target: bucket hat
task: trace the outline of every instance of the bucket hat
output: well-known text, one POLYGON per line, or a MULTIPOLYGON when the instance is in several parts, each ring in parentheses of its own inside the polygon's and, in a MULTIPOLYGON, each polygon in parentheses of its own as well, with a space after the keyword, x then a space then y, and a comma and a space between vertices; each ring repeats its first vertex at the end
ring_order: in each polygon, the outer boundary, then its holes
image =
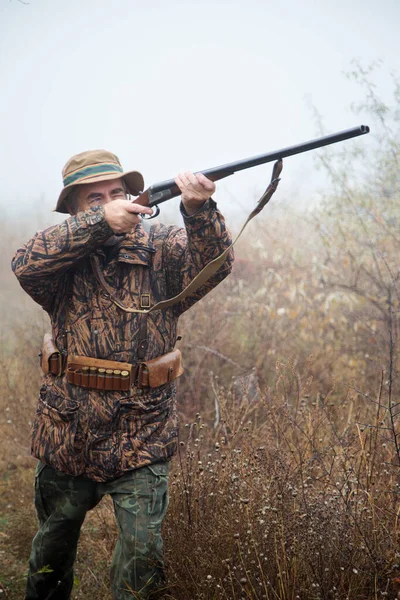
POLYGON ((65 205, 65 200, 75 186, 85 184, 114 179, 121 178, 125 181, 128 192, 136 197, 144 188, 144 179, 140 172, 136 171, 124 172, 119 160, 117 156, 106 150, 89 150, 73 156, 65 165, 62 171, 63 181, 64 186, 60 194, 55 211, 62 213, 69 213, 65 205))

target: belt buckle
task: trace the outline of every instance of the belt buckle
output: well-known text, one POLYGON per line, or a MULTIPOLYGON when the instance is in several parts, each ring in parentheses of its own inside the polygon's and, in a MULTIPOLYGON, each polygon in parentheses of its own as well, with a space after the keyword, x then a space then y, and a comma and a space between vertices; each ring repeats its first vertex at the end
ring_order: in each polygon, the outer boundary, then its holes
POLYGON ((144 293, 146 294, 141 294, 140 299, 140 305, 142 309, 149 308, 150 308, 150 294, 144 293))

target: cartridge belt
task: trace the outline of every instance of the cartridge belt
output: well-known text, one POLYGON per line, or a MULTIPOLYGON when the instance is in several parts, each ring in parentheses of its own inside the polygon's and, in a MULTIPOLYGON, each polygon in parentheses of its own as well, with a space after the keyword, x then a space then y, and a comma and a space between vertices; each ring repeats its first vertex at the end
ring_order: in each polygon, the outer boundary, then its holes
POLYGON ((67 357, 67 368, 66 373, 68 382, 78 386, 100 390, 107 390, 114 391, 121 390, 125 391, 130 389, 133 385, 136 379, 136 370, 132 364, 122 362, 105 360, 82 356, 73 355, 67 357))
MULTIPOLYGON (((155 388, 175 380, 183 373, 181 353, 179 349, 175 349, 164 355, 147 361, 142 361, 135 365, 123 362, 100 359, 84 356, 72 355, 67 357, 66 368, 67 381, 72 384, 91 389, 115 391, 127 391, 132 387, 144 388, 146 387, 155 388)), ((46 361, 48 369, 43 371, 58 376, 63 374, 62 358, 59 352, 53 352, 46 361)))

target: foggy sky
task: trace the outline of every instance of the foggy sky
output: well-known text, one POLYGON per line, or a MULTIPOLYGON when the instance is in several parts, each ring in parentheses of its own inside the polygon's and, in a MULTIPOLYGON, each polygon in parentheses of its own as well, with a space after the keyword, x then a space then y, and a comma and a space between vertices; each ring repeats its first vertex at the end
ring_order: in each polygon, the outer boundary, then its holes
MULTIPOLYGON (((390 72, 397 68, 399 45, 400 0, 269 0, 185 1, 171 0, 24 0, 0 0, 0 159, 1 205, 8 211, 36 207, 47 210, 53 208, 62 185, 61 168, 72 154, 88 149, 107 148, 119 156, 125 169, 140 169, 147 184, 170 178, 183 169, 198 170, 284 147, 316 137, 317 129, 310 106, 315 105, 322 115, 327 133, 369 122, 367 115, 353 115, 348 106, 363 99, 359 86, 342 74, 351 69, 351 59, 359 59, 365 67, 378 58, 385 64, 374 76, 378 95, 390 102, 390 72)), ((315 174, 312 153, 286 159, 280 193, 297 199, 310 196, 328 184, 321 174, 315 174)), ((230 178, 219 184, 216 196, 228 218, 231 204, 246 202, 253 193, 262 191, 270 176, 271 164, 230 178)), ((364 136, 361 143, 372 144, 371 136, 364 136)))

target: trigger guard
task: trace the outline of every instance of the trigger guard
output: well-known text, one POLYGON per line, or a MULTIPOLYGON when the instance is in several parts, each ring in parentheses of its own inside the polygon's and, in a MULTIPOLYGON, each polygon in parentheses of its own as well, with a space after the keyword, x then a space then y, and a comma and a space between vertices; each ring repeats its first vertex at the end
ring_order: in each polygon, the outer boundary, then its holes
POLYGON ((153 206, 155 207, 151 207, 155 210, 154 211, 152 215, 142 214, 140 215, 143 220, 150 220, 157 217, 160 213, 160 209, 158 205, 153 206))

